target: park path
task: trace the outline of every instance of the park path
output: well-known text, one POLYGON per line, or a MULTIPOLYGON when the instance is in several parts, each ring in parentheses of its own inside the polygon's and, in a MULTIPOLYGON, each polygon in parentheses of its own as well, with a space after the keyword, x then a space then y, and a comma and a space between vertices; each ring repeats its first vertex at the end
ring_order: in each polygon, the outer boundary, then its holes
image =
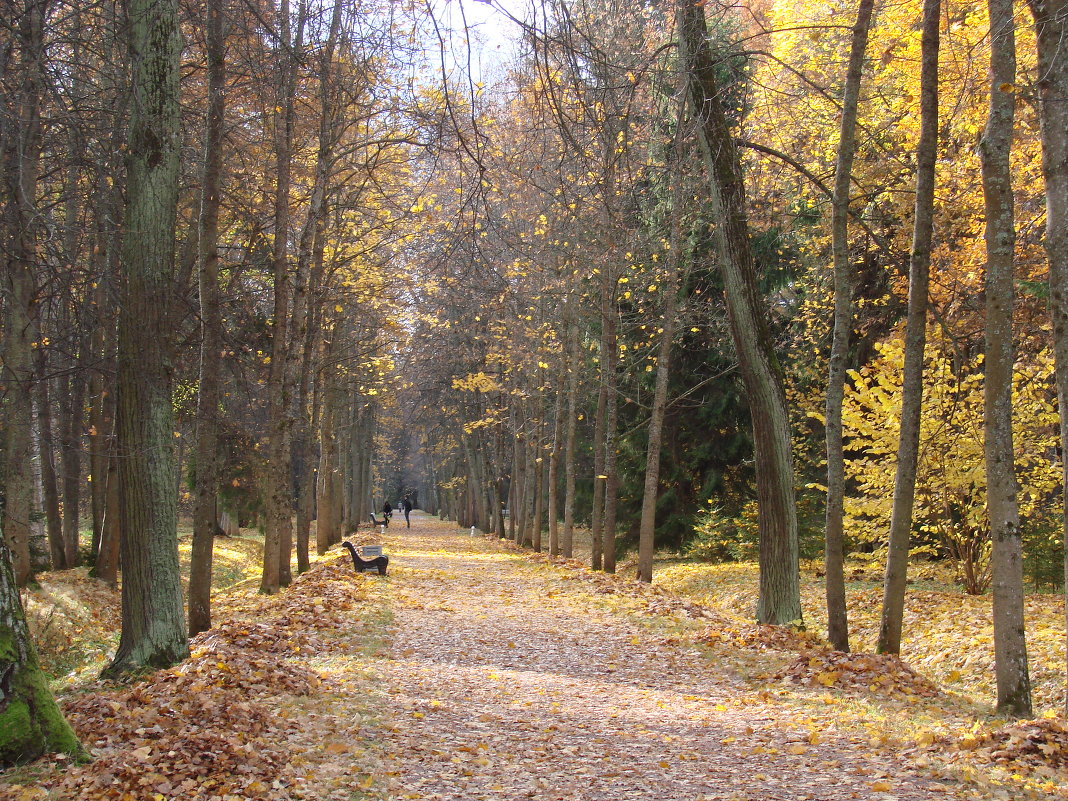
POLYGON ((396 799, 527 799, 601 801, 688 799, 774 801, 821 801, 956 798, 955 789, 908 773, 889 756, 867 754, 861 744, 811 734, 786 718, 786 708, 753 700, 753 692, 685 645, 641 620, 639 601, 603 594, 577 570, 547 565, 492 539, 473 537, 431 517, 414 514, 411 529, 391 527, 388 538, 391 561, 392 644, 381 671, 389 709, 377 738, 389 761, 389 796, 396 799))

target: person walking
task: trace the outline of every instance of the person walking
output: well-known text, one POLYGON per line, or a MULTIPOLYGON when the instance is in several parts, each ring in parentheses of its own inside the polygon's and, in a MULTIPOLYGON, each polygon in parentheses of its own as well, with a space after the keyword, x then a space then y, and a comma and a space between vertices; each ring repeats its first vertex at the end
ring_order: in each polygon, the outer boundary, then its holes
POLYGON ((407 527, 410 528, 410 516, 413 506, 411 500, 407 495, 403 499, 401 504, 406 522, 407 527))

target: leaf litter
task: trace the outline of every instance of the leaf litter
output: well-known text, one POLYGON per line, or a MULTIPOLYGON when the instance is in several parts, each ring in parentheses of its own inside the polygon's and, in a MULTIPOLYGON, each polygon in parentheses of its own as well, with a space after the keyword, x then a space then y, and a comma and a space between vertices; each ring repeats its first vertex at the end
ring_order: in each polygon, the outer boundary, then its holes
POLYGON ((70 765, 61 759, 35 767, 34 781, 0 782, 0 798, 146 801, 271 801, 381 799, 687 799, 713 801, 1067 797, 1063 772, 1067 738, 1062 720, 1031 721, 963 736, 933 726, 906 743, 868 735, 858 709, 893 716, 922 702, 947 703, 932 684, 902 662, 872 655, 835 653, 811 633, 744 623, 710 606, 659 588, 587 570, 578 562, 522 552, 507 542, 459 535, 449 525, 418 515, 416 527, 391 537, 391 578, 354 576, 347 557, 329 556, 277 597, 233 592, 216 603, 217 628, 193 639, 191 659, 127 687, 104 687, 66 702, 66 712, 96 759, 89 765, 70 765), (758 662, 764 673, 744 675, 758 662), (1025 768, 1033 780, 1017 782, 1025 768))

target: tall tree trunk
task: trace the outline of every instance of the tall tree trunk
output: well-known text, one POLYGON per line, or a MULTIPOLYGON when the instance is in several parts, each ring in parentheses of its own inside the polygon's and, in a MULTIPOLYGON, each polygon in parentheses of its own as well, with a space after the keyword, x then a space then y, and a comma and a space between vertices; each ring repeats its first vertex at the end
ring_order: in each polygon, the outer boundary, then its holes
MULTIPOLYGON (((1055 370, 1060 418, 1061 453, 1068 453, 1068 105, 1063 101, 1068 95, 1068 52, 1063 45, 1068 39, 1068 0, 1029 0, 1035 24, 1037 43, 1039 112, 1042 142, 1043 171, 1046 188, 1046 231, 1045 242, 1049 263, 1050 314, 1052 323, 1055 370)), ((1062 458, 1062 529, 1065 546, 1065 580, 1068 589, 1068 501, 1068 459, 1062 458)), ((1065 694, 1064 714, 1068 716, 1068 693, 1065 694)))
POLYGON ((848 230, 852 168, 855 152, 855 136, 863 66, 874 0, 859 0, 856 24, 853 28, 849 61, 843 91, 839 141, 832 206, 832 246, 834 265, 834 309, 832 342, 829 360, 825 420, 827 471, 827 491, 825 551, 826 597, 828 620, 828 639, 837 650, 849 651, 844 572, 844 542, 843 531, 845 490, 842 409, 850 337, 854 317, 852 300, 854 285, 851 269, 848 230))
POLYGON ((221 396, 221 352, 224 344, 219 297, 219 270, 218 234, 221 197, 225 124, 225 26, 223 0, 206 0, 206 52, 208 71, 208 99, 200 221, 199 287, 202 332, 199 389, 197 400, 196 463, 188 613, 189 633, 193 635, 211 628, 210 601, 214 537, 218 523, 217 505, 219 490, 219 407, 221 396))
POLYGON ((985 234, 987 261, 984 286, 986 297, 986 342, 984 396, 984 445, 987 476, 987 507, 992 539, 991 555, 994 637, 998 712, 1015 717, 1030 717, 1032 708, 1025 635, 1022 551, 1012 433, 1013 324, 1015 227, 1010 158, 1014 124, 1016 67, 1015 28, 1012 0, 988 0, 991 35, 989 114, 980 147, 986 223, 985 234))
POLYGON ((606 341, 605 371, 607 399, 604 448, 605 452, 605 506, 603 532, 603 568, 605 572, 614 573, 616 568, 616 533, 618 482, 617 442, 618 438, 618 338, 617 307, 613 297, 609 316, 606 321, 608 330, 606 341))
POLYGON ((655 547, 655 520, 659 486, 660 453, 662 445, 662 432, 666 406, 672 341, 674 337, 677 306, 677 273, 664 281, 660 325, 662 332, 657 354, 657 367, 652 407, 648 431, 644 486, 639 529, 638 580, 651 584, 653 571, 653 559, 655 547))
POLYGON ((35 263, 37 256, 37 234, 40 227, 37 197, 42 138, 40 106, 46 80, 44 60, 44 28, 49 0, 25 0, 19 10, 17 30, 12 32, 13 43, 6 44, 19 54, 3 67, 15 72, 17 88, 4 102, 0 124, 0 157, 2 161, 3 241, 0 248, 5 264, 3 287, 5 316, 2 381, 6 389, 5 420, 3 535, 10 549, 15 582, 21 587, 32 577, 30 554, 31 517, 34 493, 34 479, 31 465, 33 448, 32 430, 34 375, 32 348, 37 340, 35 263))
POLYGON ((607 360, 606 327, 608 292, 615 290, 608 285, 609 270, 602 267, 600 309, 601 327, 597 400, 595 411, 593 439, 593 485, 591 519, 591 570, 601 570, 603 563, 603 519, 605 488, 604 459, 605 420, 607 403, 606 366, 607 360))
MULTIPOLYGON (((93 574, 96 578, 113 587, 117 586, 118 580, 122 525, 121 520, 121 494, 119 472, 116 458, 108 458, 104 480, 105 486, 105 501, 101 532, 101 539, 93 574)), ((114 452, 114 436, 112 436, 108 452, 114 452)))
POLYGON ((909 271, 909 284, 898 454, 883 595, 882 619, 877 649, 879 653, 900 653, 910 534, 913 516, 923 389, 923 366, 933 223, 935 180, 935 163, 938 141, 938 76, 940 0, 924 0, 921 45, 921 127, 917 150, 916 193, 913 242, 909 271))
POLYGON ((295 52, 302 37, 305 5, 300 3, 297 36, 292 35, 289 0, 280 0, 278 15, 280 59, 279 97, 275 122, 275 161, 274 236, 272 250, 274 277, 274 306, 272 336, 271 368, 268 383, 268 449, 264 559, 260 591, 271 595, 289 583, 289 558, 292 542, 291 436, 292 427, 288 361, 290 329, 291 280, 288 255, 288 244, 290 225, 290 200, 296 81, 299 60, 295 52))
POLYGON ((577 431, 579 372, 581 359, 580 334, 578 323, 575 318, 568 321, 569 328, 567 377, 567 414, 565 428, 564 464, 565 478, 564 519, 560 539, 560 552, 566 558, 573 558, 573 536, 575 512, 577 431))
MULTIPOLYGON (((559 556, 559 465, 562 452, 561 441, 563 430, 564 406, 565 395, 564 391, 567 357, 567 345, 560 355, 560 368, 557 372, 559 379, 555 388, 553 428, 548 470, 548 490, 547 505, 549 552, 551 556, 559 556)), ((567 317, 567 308, 565 308, 565 321, 567 317)))
POLYGON ((78 368, 78 358, 71 359, 72 374, 65 383, 67 391, 65 399, 60 404, 63 412, 62 431, 62 460, 63 534, 66 563, 69 567, 77 567, 81 561, 79 551, 81 491, 81 434, 84 411, 84 397, 86 386, 84 375, 78 368))
POLYGON ((703 3, 678 0, 678 24, 682 60, 689 73, 688 95, 699 121, 699 141, 709 177, 709 198, 716 221, 714 236, 733 339, 749 403, 753 429, 760 532, 760 596, 756 617, 760 623, 783 624, 801 622, 798 529, 790 432, 781 371, 764 320, 746 214, 744 184, 736 144, 721 105, 716 73, 719 67, 708 42, 703 3))
POLYGON ((67 569, 66 555, 63 539, 57 479, 55 467, 55 450, 53 446, 52 422, 46 349, 41 348, 37 354, 37 372, 38 390, 37 397, 38 447, 41 467, 42 499, 44 508, 52 569, 57 570, 67 569))
POLYGON ((170 372, 173 333, 169 328, 174 260, 176 211, 180 144, 178 75, 181 46, 177 0, 130 0, 128 5, 129 49, 133 78, 128 161, 126 228, 123 241, 124 291, 119 316, 117 432, 122 494, 122 629, 118 650, 105 672, 109 675, 172 665, 188 656, 177 544, 177 509, 174 488, 174 432, 170 372))
POLYGON ((331 378, 324 391, 324 403, 320 418, 319 438, 320 442, 320 457, 317 480, 317 494, 316 551, 322 556, 333 543, 334 531, 341 522, 335 518, 336 498, 338 490, 338 483, 336 474, 338 470, 338 445, 334 428, 334 420, 337 413, 338 393, 332 382, 337 379, 331 378))

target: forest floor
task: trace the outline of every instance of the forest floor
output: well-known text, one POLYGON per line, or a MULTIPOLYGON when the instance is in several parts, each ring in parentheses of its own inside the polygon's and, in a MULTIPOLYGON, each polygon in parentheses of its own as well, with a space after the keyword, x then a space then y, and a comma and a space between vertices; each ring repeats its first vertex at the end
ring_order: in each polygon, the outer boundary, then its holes
MULTIPOLYGON (((473 537, 431 517, 415 513, 411 529, 393 525, 383 541, 391 559, 389 578, 354 574, 346 554, 332 551, 277 597, 258 596, 247 580, 215 601, 216 629, 193 639, 190 660, 126 686, 76 682, 61 693, 67 714, 95 760, 78 766, 55 757, 0 775, 0 799, 163 801, 182 799, 352 801, 356 799, 709 799, 843 801, 847 799, 987 799, 1068 798, 1068 735, 1062 717, 1001 727, 963 699, 947 694, 903 663, 883 656, 833 654, 812 635, 747 624, 743 617, 631 579, 592 573, 577 563, 521 551, 493 538, 473 537)), ((358 542, 378 539, 361 530, 358 542)))

